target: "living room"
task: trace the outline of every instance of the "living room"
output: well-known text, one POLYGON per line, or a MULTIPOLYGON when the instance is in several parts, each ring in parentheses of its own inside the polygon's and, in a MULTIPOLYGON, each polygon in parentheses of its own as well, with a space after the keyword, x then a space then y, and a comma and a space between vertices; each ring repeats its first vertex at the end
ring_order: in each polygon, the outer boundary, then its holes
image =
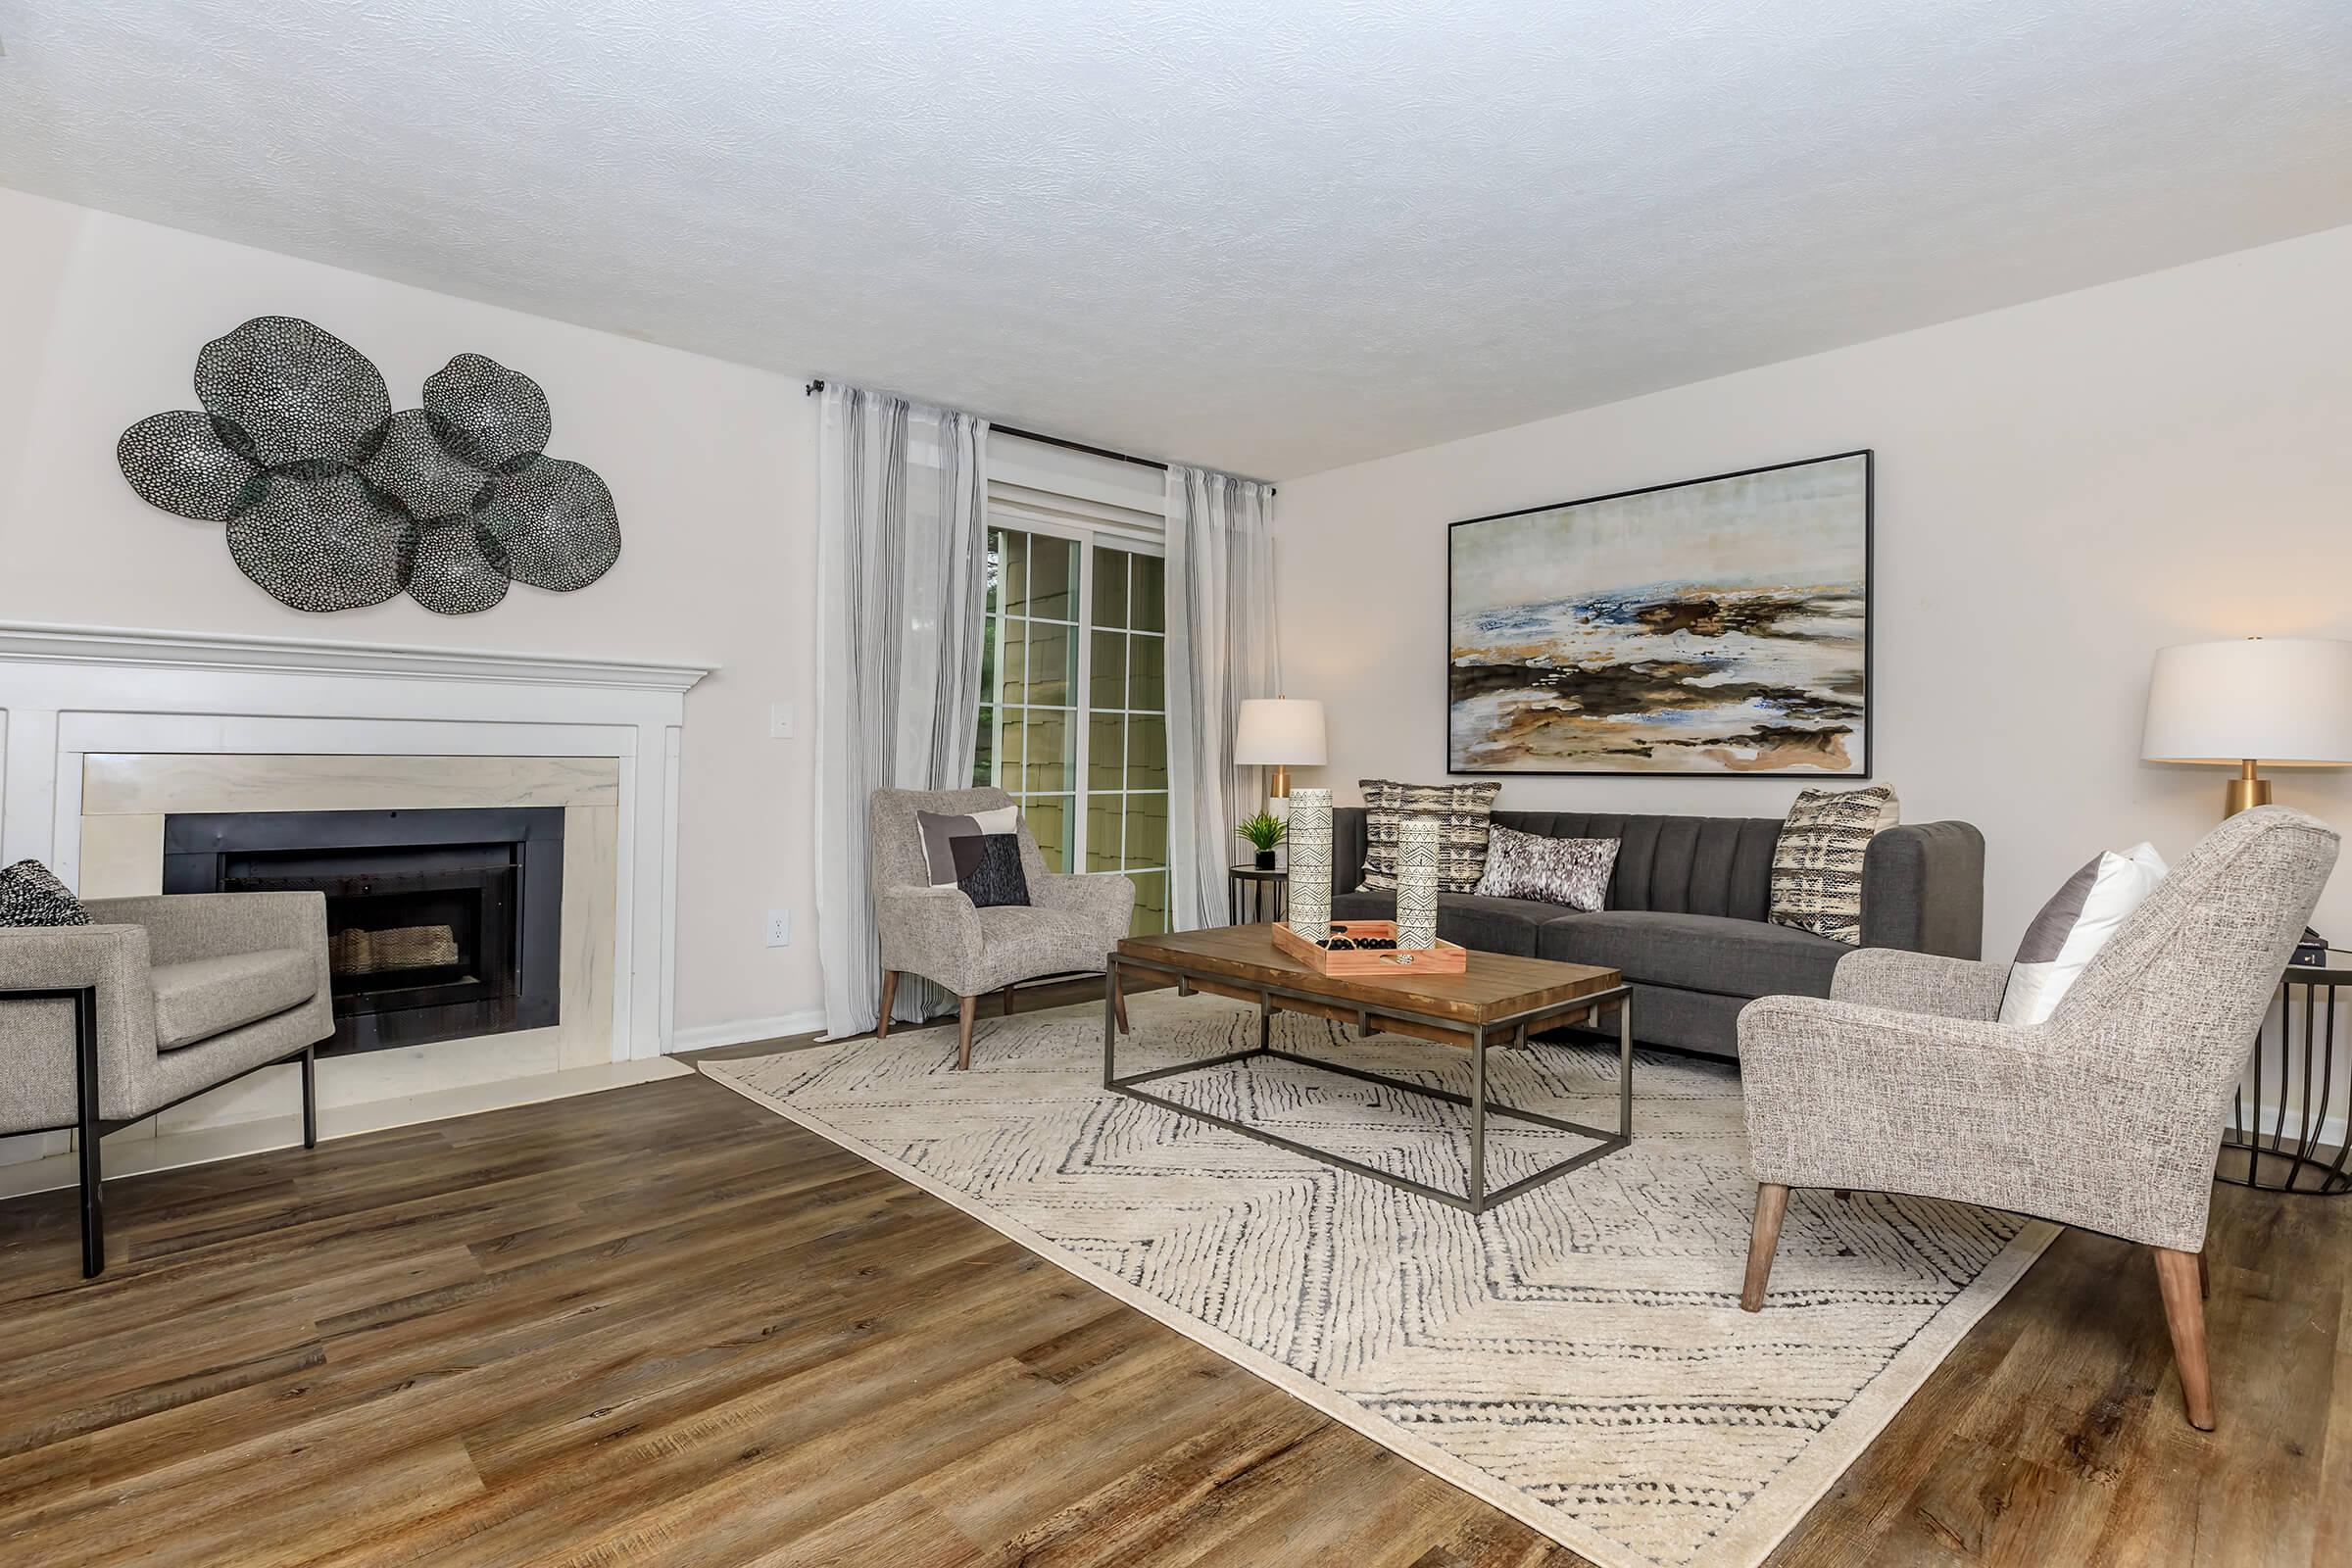
POLYGON ((581 6, 525 24, 469 7, 0 6, 0 1539, 24 1562, 1336 1563, 2350 1562, 2352 1054, 2332 1010, 2352 895, 2329 871, 2351 805, 2352 19, 2333 5, 2001 9, 1364 10, 581 6))

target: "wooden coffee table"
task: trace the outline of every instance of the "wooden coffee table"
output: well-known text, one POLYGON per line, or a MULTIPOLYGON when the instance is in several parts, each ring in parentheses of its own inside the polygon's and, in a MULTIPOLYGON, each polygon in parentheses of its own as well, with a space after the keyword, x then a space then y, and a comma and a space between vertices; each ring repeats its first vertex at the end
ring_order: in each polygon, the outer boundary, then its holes
POLYGON ((1476 1214, 1631 1144, 1632 1050, 1630 990, 1615 969, 1485 953, 1471 954, 1466 973, 1326 977, 1276 948, 1267 924, 1124 939, 1106 960, 1102 1083, 1107 1090, 1350 1170, 1476 1214), (1271 1056, 1469 1108, 1468 1192, 1455 1194, 1144 1090, 1138 1085, 1256 1057, 1271 1056), (1618 1008, 1619 1075, 1617 1128, 1612 1132, 1492 1102, 1487 1097, 1486 1053, 1491 1045, 1523 1045, 1532 1027, 1611 1004, 1618 1008), (1260 1012, 1257 1048, 1122 1077, 1115 1070, 1116 1011, 1122 974, 1153 973, 1173 980, 1181 994, 1200 992, 1255 1004, 1260 1012), (1277 1011, 1298 1012, 1354 1025, 1358 1038, 1386 1032, 1471 1052, 1473 1088, 1468 1097, 1272 1048, 1271 1019, 1277 1011), (1489 1193, 1485 1180, 1485 1130, 1489 1114, 1597 1139, 1596 1146, 1489 1193))

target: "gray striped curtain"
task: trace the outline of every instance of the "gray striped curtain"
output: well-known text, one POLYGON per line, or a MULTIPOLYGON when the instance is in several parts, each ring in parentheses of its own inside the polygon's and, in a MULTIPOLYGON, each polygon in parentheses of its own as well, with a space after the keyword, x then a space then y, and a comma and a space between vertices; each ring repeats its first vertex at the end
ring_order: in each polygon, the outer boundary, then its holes
POLYGON ((1235 861, 1237 824, 1261 806, 1252 769, 1234 764, 1232 754, 1242 701, 1280 695, 1280 665, 1275 613, 1271 486, 1208 470, 1172 466, 1167 472, 1167 690, 1170 774, 1170 926, 1177 930, 1222 925, 1227 921, 1226 868, 1235 861))
MULTIPOLYGON (((879 1003, 878 948, 867 862, 867 805, 874 788, 964 789, 971 781, 980 692, 985 578, 986 420, 859 389, 828 384, 822 392, 818 572, 819 697, 815 854, 818 939, 829 1035, 857 1034, 875 1026, 879 1003)), ((944 1005, 945 993, 924 982, 900 986, 894 1016, 913 1022, 944 1005)))

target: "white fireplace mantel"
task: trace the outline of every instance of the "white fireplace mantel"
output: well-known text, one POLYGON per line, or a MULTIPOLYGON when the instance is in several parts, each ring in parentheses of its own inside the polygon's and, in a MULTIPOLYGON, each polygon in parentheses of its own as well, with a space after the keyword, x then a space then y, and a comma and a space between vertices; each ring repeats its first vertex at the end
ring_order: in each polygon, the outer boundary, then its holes
POLYGON ((672 1038, 679 746, 685 694, 713 664, 0 622, 0 863, 38 858, 75 886, 81 863, 85 759, 106 754, 404 757, 605 758, 618 762, 612 1052, 615 1062, 666 1053, 672 1038))

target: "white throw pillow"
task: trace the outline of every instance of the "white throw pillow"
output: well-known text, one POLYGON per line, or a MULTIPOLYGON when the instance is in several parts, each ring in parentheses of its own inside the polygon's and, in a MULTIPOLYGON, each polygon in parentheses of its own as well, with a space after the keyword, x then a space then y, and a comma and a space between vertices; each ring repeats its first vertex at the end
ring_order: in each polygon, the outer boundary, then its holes
POLYGON ((2028 1025, 2046 1020, 2086 966, 2166 875, 2167 866, 2151 844, 2143 843, 2126 852, 2105 852, 2079 870, 2039 911, 2021 943, 1998 1016, 2003 1024, 2028 1025))

